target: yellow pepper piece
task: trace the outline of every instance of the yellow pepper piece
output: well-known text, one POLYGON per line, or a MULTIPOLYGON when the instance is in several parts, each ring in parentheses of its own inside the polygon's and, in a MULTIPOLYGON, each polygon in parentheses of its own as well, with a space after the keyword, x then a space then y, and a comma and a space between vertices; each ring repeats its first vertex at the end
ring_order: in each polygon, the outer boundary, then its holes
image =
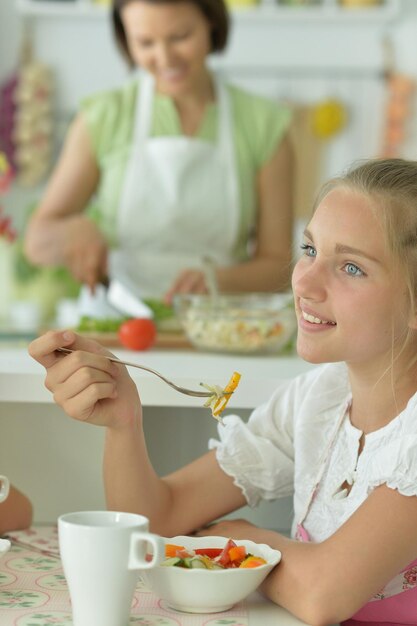
POLYGON ((253 568, 261 566, 267 563, 267 561, 261 557, 254 556, 250 555, 239 565, 239 568, 253 568))
POLYGON ((237 372, 234 372, 229 382, 226 386, 223 391, 224 393, 228 394, 218 399, 214 405, 212 409, 212 416, 219 416, 223 412, 227 405, 233 393, 237 387, 241 378, 241 374, 237 372))

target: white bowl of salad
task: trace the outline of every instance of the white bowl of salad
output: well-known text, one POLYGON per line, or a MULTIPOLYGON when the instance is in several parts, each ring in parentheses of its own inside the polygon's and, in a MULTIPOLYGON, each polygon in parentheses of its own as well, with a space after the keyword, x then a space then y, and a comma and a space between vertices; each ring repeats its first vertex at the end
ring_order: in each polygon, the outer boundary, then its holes
POLYGON ((206 294, 179 294, 174 299, 175 308, 187 337, 195 347, 207 351, 254 354, 261 353, 278 353, 289 346, 295 334, 296 322, 292 294, 255 293, 245 294, 220 294, 214 297, 206 294))
POLYGON ((151 590, 169 607, 179 611, 193 613, 212 613, 226 611, 255 591, 269 573, 280 561, 281 553, 265 544, 260 544, 247 540, 234 540, 216 536, 200 537, 177 536, 165 539, 166 549, 166 558, 160 565, 141 573, 151 590))

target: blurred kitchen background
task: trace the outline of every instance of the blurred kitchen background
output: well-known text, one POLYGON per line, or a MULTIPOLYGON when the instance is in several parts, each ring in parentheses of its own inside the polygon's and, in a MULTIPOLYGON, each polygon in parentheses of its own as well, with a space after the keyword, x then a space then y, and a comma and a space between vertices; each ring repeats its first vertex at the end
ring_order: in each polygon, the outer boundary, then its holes
MULTIPOLYGON (((213 59, 213 64, 235 82, 257 92, 291 103, 295 111, 293 133, 297 157, 295 241, 309 211, 315 190, 322 180, 341 171, 357 158, 392 155, 415 158, 417 154, 417 122, 413 81, 417 78, 417 3, 413 0, 249 0, 229 0, 233 13, 232 38, 226 54, 213 59)), ((56 316, 56 302, 62 297, 76 295, 77 287, 59 270, 38 270, 26 263, 21 252, 21 237, 28 214, 38 198, 59 150, 65 130, 82 97, 93 92, 113 87, 127 78, 128 72, 109 35, 108 0, 1 0, 0 5, 0 151, 5 152, 12 166, 8 190, 3 189, 0 229, 0 259, 2 270, 0 309, 0 327, 10 331, 51 323, 56 316)))
MULTIPOLYGON (((392 155, 415 158, 417 154, 417 121, 413 83, 417 76, 417 2, 413 0, 256 0, 229 0, 233 13, 232 38, 226 54, 213 59, 213 64, 235 82, 262 94, 291 103, 296 113, 293 131, 297 157, 295 243, 317 187, 325 178, 340 172, 357 158, 392 155)), ((0 218, 0 260, 2 268, 2 294, 0 304, 0 325, 11 329, 33 324, 36 317, 42 325, 54 319, 56 301, 62 296, 75 294, 78 288, 58 270, 35 270, 22 259, 19 241, 28 213, 36 202, 60 147, 65 130, 81 99, 88 94, 119 85, 129 75, 126 66, 115 50, 109 31, 108 0, 0 0, 0 146, 12 164, 12 181, 6 194, 4 183, 0 218), (31 313, 28 309, 29 301, 35 301, 31 313)))
MULTIPOLYGON (((226 54, 213 59, 213 65, 239 85, 291 104, 296 112, 293 133, 297 158, 295 243, 309 212, 314 193, 323 180, 344 170, 352 161, 366 157, 395 156, 417 159, 417 119, 415 83, 417 79, 417 0, 258 0, 229 0, 233 13, 232 38, 226 54)), ((4 163, 0 199, 0 323, 5 341, 9 335, 54 321, 56 301, 76 294, 77 286, 56 270, 37 270, 25 262, 21 252, 21 239, 27 216, 39 196, 58 153, 67 125, 83 96, 121 84, 129 73, 116 52, 109 31, 108 7, 106 0, 0 0, 0 147, 12 165, 8 172, 4 163)), ((56 409, 49 404, 27 405, 3 402, 0 406, 0 468, 34 497, 36 521, 52 521, 60 511, 92 506, 91 493, 96 493, 95 507, 103 506, 100 470, 102 434, 99 430, 56 418, 56 409), (28 477, 28 467, 38 468, 28 477)), ((201 423, 184 413, 184 423, 180 429, 169 408, 151 409, 147 428, 155 430, 157 443, 154 448, 162 472, 172 468, 172 437, 186 430, 189 438, 175 449, 175 464, 206 449, 207 435, 201 432, 201 423)), ((292 506, 289 499, 270 524, 283 530, 288 530, 292 506)), ((209 435, 214 434, 214 424, 209 423, 209 435)))

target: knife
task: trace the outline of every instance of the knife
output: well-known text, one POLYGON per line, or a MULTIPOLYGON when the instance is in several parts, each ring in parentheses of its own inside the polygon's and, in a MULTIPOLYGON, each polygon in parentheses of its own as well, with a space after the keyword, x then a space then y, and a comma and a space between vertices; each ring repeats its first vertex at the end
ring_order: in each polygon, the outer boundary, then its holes
POLYGON ((124 315, 135 318, 153 318, 154 314, 151 308, 143 302, 141 298, 137 294, 133 285, 128 282, 125 277, 123 280, 115 278, 110 278, 106 293, 106 297, 109 304, 118 311, 124 315))

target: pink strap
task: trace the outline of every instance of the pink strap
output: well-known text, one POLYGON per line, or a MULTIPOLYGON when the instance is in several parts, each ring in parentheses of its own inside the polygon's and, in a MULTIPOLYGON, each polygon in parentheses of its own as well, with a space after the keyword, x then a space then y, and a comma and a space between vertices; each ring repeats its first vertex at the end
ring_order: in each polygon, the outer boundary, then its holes
POLYGON ((309 543, 311 539, 308 532, 306 530, 301 524, 297 524, 295 538, 297 541, 309 543))
POLYGON ((417 623, 417 588, 406 590, 387 598, 381 599, 373 599, 364 605, 348 622, 344 622, 343 626, 351 625, 352 626, 360 622, 372 623, 387 626, 397 626, 411 625, 415 626, 417 623))

